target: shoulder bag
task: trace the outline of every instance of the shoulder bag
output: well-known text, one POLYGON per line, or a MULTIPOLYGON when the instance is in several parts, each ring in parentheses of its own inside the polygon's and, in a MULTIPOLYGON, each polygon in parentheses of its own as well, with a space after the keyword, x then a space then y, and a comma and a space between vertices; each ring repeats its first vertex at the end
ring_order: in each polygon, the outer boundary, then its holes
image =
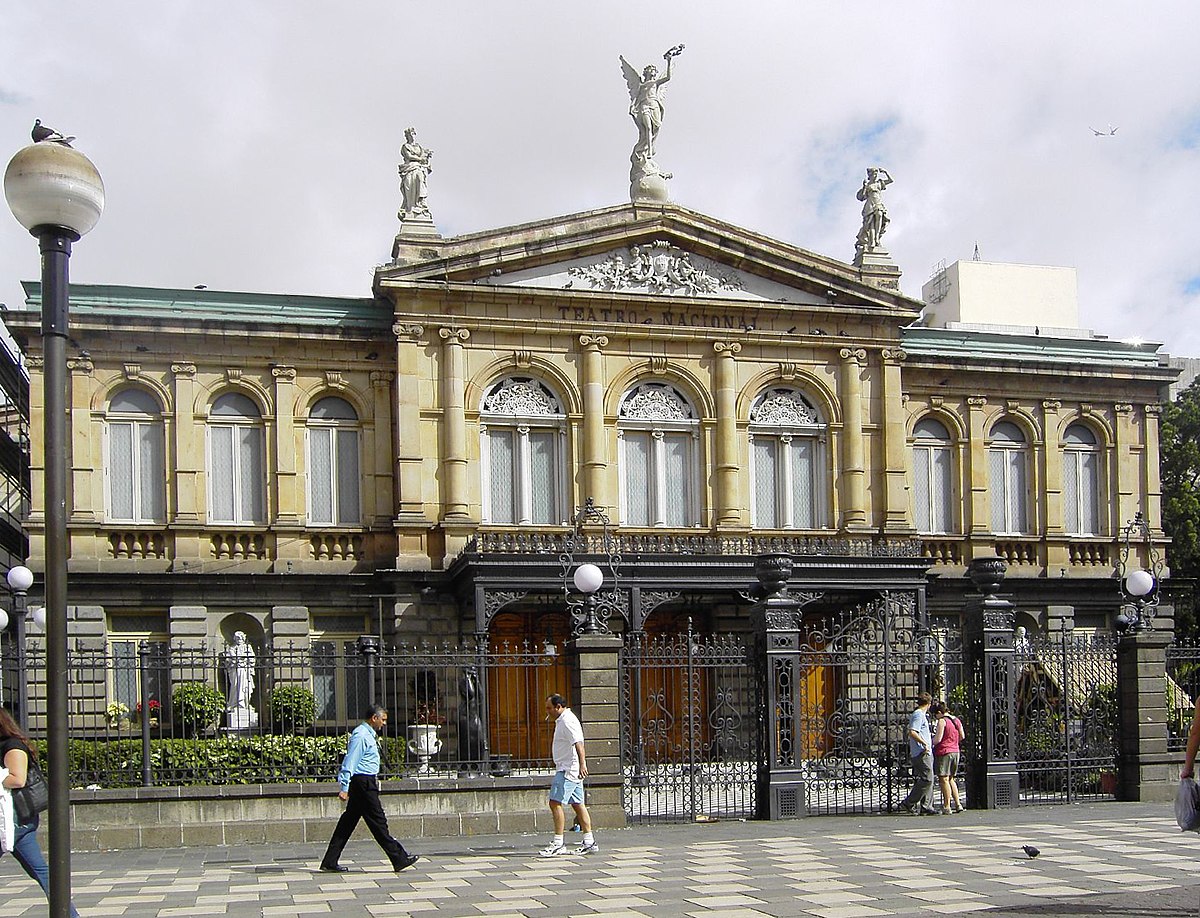
POLYGON ((31 758, 28 764, 26 782, 23 787, 11 789, 17 824, 24 825, 32 821, 37 814, 47 809, 49 804, 49 790, 44 774, 31 758))

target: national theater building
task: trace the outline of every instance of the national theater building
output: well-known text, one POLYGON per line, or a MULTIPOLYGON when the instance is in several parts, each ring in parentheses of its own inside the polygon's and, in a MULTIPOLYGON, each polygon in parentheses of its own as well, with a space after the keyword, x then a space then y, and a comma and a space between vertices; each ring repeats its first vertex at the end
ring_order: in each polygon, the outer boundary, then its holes
MULTIPOLYGON (((878 244, 846 263, 644 194, 628 204, 445 239, 427 216, 406 219, 369 292, 349 298, 73 285, 70 354, 69 596, 73 641, 95 646, 142 641, 224 644, 238 628, 257 646, 351 645, 363 633, 393 640, 472 637, 562 641, 570 634, 562 540, 587 502, 610 521, 618 558, 597 558, 621 591, 613 631, 745 630, 758 554, 785 550, 796 557, 793 588, 820 591, 815 616, 891 589, 911 592, 921 616, 957 618, 973 589, 963 572, 973 558, 998 555, 1009 565, 1004 587, 1031 633, 1068 618, 1079 628, 1107 628, 1121 605, 1116 577, 1124 526, 1140 511, 1160 541, 1159 405, 1174 374, 1155 347, 1112 341, 1072 326, 1074 281, 1051 270, 963 261, 938 274, 919 301, 899 292, 899 269, 878 244), (1048 280, 1066 306, 1059 326, 1038 285, 1048 280)), ((5 318, 27 357, 31 413, 30 567, 43 565, 43 388, 39 285, 28 283, 26 304, 5 318)))

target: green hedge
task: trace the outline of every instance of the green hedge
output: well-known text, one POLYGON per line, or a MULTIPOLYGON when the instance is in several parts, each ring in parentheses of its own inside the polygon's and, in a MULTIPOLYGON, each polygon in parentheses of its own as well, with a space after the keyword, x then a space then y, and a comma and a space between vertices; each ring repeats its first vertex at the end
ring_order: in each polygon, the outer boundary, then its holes
MULTIPOLYGON (((337 772, 348 743, 348 734, 329 736, 233 736, 208 739, 155 738, 150 741, 151 779, 154 786, 196 786, 268 783, 307 783, 336 780, 337 772)), ((69 740, 68 745, 72 785, 79 788, 94 784, 106 788, 142 787, 142 742, 137 738, 110 740, 69 740)), ((400 770, 405 760, 405 740, 396 736, 383 739, 384 772, 400 770)), ((40 761, 45 766, 45 741, 38 742, 40 761)))

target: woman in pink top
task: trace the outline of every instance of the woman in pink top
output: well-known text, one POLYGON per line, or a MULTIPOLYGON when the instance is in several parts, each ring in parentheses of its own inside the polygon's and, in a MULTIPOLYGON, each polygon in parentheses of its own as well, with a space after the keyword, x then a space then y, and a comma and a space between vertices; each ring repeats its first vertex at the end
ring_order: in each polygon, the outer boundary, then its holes
POLYGON ((960 719, 951 713, 947 704, 938 700, 932 705, 930 713, 937 719, 933 735, 935 772, 941 789, 942 813, 946 815, 963 811, 956 779, 960 761, 960 747, 964 732, 960 719))

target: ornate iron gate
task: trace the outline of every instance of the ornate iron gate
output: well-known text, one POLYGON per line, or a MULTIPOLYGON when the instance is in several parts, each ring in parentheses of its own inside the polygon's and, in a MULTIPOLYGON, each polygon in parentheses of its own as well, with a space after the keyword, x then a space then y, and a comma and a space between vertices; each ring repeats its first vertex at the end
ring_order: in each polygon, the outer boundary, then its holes
POLYGON ((913 594, 886 594, 877 599, 834 614, 806 617, 799 633, 798 669, 785 677, 797 686, 775 686, 774 694, 785 702, 779 706, 774 756, 788 756, 791 761, 778 763, 797 772, 797 792, 792 813, 781 805, 779 815, 890 812, 912 786, 905 728, 918 692, 925 689, 937 696, 954 698, 962 692, 963 664, 961 632, 956 620, 936 620, 922 626, 913 594))
POLYGON ((653 637, 637 632, 629 635, 623 648, 621 671, 621 751, 624 777, 623 802, 630 822, 683 821, 721 817, 754 817, 756 810, 760 708, 750 636, 739 634, 704 635, 693 632, 690 621, 687 633, 653 637))
POLYGON ((1110 635, 1077 633, 1063 630, 1031 638, 1020 634, 1015 642, 1014 669, 1017 763, 1021 803, 1057 803, 1116 796, 1119 732, 1116 645, 1110 635))

